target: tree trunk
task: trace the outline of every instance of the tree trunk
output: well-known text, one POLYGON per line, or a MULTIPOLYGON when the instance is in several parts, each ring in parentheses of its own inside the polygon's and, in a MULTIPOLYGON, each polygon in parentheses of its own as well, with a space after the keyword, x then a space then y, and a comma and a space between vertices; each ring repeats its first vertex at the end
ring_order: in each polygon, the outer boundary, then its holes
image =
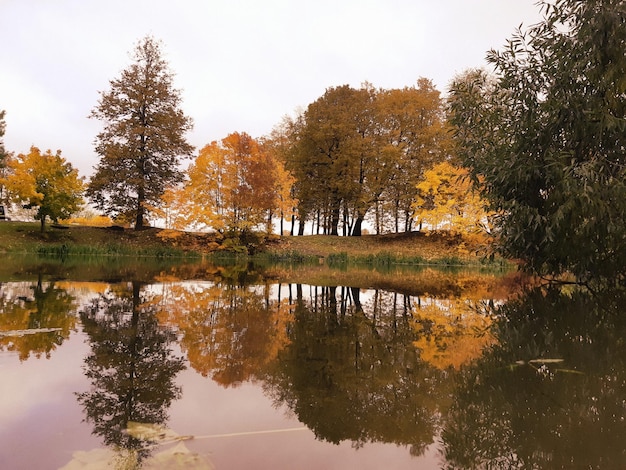
POLYGON ((340 199, 336 198, 333 198, 333 204, 331 208, 330 221, 330 235, 337 236, 339 235, 338 230, 340 219, 340 199))
POLYGON ((363 216, 359 214, 356 219, 351 233, 353 237, 354 236, 361 236, 362 234, 362 224, 364 220, 363 216))
POLYGON ((144 225, 144 212, 143 205, 139 202, 137 209, 136 219, 135 224, 135 230, 139 230, 143 229, 144 225))
POLYGON ((46 217, 44 214, 41 218, 40 223, 40 231, 42 234, 45 230, 45 223, 46 217))
POLYGON ((303 236, 304 234, 305 223, 303 219, 301 218, 299 218, 298 236, 303 236))
POLYGON ((141 230, 144 226, 144 210, 145 212, 144 203, 145 197, 144 188, 140 187, 138 190, 137 203, 136 217, 135 226, 135 230, 141 230))

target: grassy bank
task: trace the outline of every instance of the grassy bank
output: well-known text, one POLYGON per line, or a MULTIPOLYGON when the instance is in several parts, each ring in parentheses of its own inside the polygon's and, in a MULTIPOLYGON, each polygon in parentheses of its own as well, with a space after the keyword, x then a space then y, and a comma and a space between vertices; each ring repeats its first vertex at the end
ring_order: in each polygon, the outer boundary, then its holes
POLYGON ((18 222, 0 222, 0 253, 38 254, 52 256, 98 256, 102 255, 115 256, 178 257, 193 256, 197 255, 191 243, 188 247, 179 246, 170 242, 164 242, 158 235, 159 229, 150 229, 141 231, 123 230, 115 228, 109 228, 74 226, 67 227, 49 226, 42 234, 38 223, 18 222))
POLYGON ((273 259, 281 261, 297 260, 307 260, 332 265, 367 265, 371 266, 416 265, 460 266, 492 264, 507 265, 507 261, 499 260, 488 263, 487 259, 489 254, 486 246, 468 241, 459 236, 451 236, 444 234, 429 234, 412 232, 408 233, 377 235, 366 235, 359 237, 334 237, 322 235, 316 235, 300 237, 284 237, 267 243, 265 254, 273 259))
MULTIPOLYGON (((349 264, 374 266, 411 265, 465 266, 484 264, 487 253, 483 247, 469 242, 461 237, 442 234, 429 235, 414 232, 405 234, 367 235, 360 237, 343 237, 319 235, 296 237, 270 237, 254 248, 257 258, 273 261, 302 262, 340 266, 349 264)), ((243 251, 233 248, 232 240, 222 241, 218 235, 167 231, 155 228, 138 231, 126 229, 77 226, 58 227, 50 226, 44 233, 40 232, 38 223, 15 222, 0 222, 0 253, 24 253, 57 256, 84 256, 99 255, 120 256, 193 257, 220 255, 243 251)))

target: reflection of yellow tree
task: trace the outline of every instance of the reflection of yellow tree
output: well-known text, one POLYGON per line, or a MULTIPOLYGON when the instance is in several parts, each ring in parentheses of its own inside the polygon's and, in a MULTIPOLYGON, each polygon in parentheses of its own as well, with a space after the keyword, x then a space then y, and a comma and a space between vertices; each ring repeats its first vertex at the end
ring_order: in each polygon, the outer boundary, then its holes
POLYGON ((485 332, 491 322, 489 317, 479 314, 472 306, 472 300, 456 298, 439 300, 431 299, 421 302, 414 314, 415 328, 419 335, 419 339, 413 343, 420 351, 420 358, 441 369, 452 367, 457 369, 464 363, 480 356, 482 349, 491 342, 491 337, 485 332))
POLYGON ((516 294, 525 281, 515 273, 504 276, 472 272, 461 272, 451 275, 433 270, 427 270, 431 284, 427 287, 434 288, 437 294, 432 296, 424 293, 413 314, 414 327, 420 338, 413 343, 420 351, 420 358, 441 369, 452 367, 457 369, 463 364, 480 356, 484 347, 492 343, 492 337, 487 331, 492 321, 490 317, 479 312, 478 306, 487 299, 501 301, 516 294))
POLYGON ((20 295, 16 290, 15 297, 5 292, 0 299, 0 350, 5 349, 18 352, 20 360, 26 360, 32 352, 38 359, 43 354, 48 358, 54 349, 70 336, 70 331, 74 329, 76 321, 74 310, 75 299, 66 290, 58 288, 54 283, 43 283, 41 277, 37 283, 29 287, 30 295, 20 295))
POLYGON ((181 344, 193 368, 205 376, 209 376, 217 382, 225 386, 234 385, 259 375, 265 366, 270 363, 287 343, 287 326, 290 308, 288 302, 270 300, 266 292, 257 288, 219 285, 183 284, 170 284, 161 301, 161 320, 175 324, 183 333, 181 344))

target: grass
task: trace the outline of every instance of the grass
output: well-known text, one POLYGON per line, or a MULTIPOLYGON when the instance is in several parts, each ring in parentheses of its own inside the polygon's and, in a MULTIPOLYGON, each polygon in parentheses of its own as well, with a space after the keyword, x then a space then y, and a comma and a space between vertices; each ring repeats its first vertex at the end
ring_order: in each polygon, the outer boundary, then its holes
POLYGON ((489 265, 498 267, 510 265, 507 261, 500 259, 488 261, 488 250, 485 243, 472 242, 457 235, 452 236, 442 233, 427 234, 418 232, 396 234, 376 235, 366 235, 359 237, 334 237, 322 235, 316 235, 297 237, 284 237, 268 241, 265 254, 276 261, 317 262, 335 266, 367 266, 380 267, 400 265, 417 266, 478 266, 489 265))
MULTIPOLYGON (((261 262, 316 265, 323 264, 336 267, 350 267, 366 266, 380 268, 402 265, 413 266, 482 266, 486 264, 496 267, 510 265, 506 261, 500 260, 493 263, 486 263, 486 246, 460 237, 437 233, 429 235, 417 232, 396 234, 366 235, 359 237, 344 237, 320 235, 278 237, 272 234, 254 248, 254 259, 261 262)), ((41 234, 38 222, 0 222, 0 253, 24 253, 55 257, 80 256, 124 256, 169 258, 210 257, 216 259, 226 256, 245 256, 245 248, 231 246, 218 235, 167 231, 153 227, 139 231, 97 227, 71 226, 60 228, 49 227, 41 234)))
POLYGON ((174 242, 165 242, 158 237, 158 229, 150 229, 141 231, 119 230, 108 228, 76 226, 60 228, 48 227, 46 231, 42 233, 38 223, 18 222, 6 222, 0 222, 0 253, 37 254, 41 256, 63 257, 70 256, 78 256, 85 257, 92 256, 179 257, 201 256, 198 252, 188 247, 177 246, 174 242))

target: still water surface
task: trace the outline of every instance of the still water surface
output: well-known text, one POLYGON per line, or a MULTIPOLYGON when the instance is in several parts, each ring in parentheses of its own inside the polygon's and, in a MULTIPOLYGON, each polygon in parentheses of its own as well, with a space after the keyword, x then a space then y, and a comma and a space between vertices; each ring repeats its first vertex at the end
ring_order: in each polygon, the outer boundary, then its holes
POLYGON ((600 297, 543 289, 506 301, 503 292, 510 288, 505 277, 465 272, 449 274, 428 270, 402 276, 412 280, 412 288, 372 288, 383 282, 361 274, 345 286, 332 285, 333 276, 345 280, 345 273, 326 272, 324 286, 289 281, 303 273, 251 267, 201 265, 186 267, 40 265, 27 267, 17 262, 12 270, 5 266, 0 292, 0 469, 192 468, 203 469, 274 468, 374 469, 385 468, 622 468, 626 463, 626 319, 623 313, 626 295, 608 292, 600 297))

